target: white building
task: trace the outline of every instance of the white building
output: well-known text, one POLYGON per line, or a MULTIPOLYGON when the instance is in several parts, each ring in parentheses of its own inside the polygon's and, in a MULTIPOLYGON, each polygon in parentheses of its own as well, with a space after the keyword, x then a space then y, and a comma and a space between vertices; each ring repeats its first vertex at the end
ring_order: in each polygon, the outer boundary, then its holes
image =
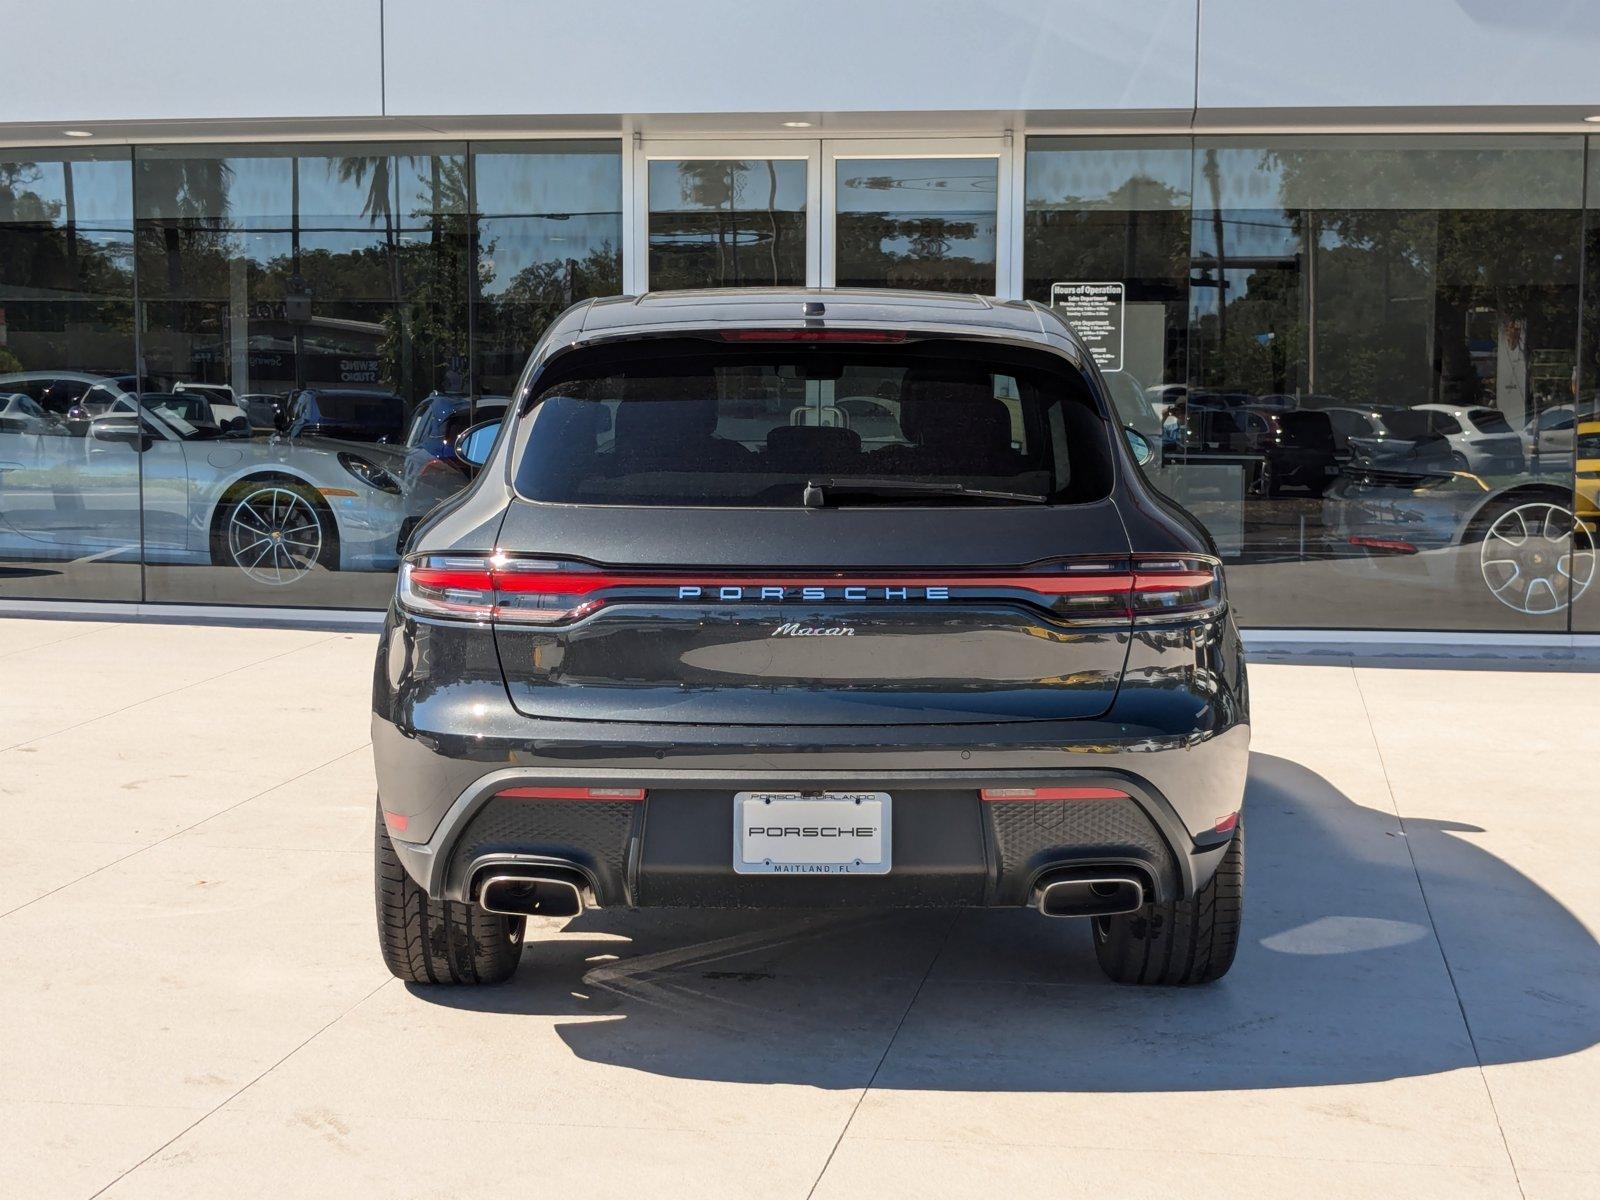
POLYGON ((1593 533, 1600 427, 1595 414, 1598 150, 1600 7, 1575 3, 1520 6, 1465 0, 1325 4, 1234 0, 821 0, 801 6, 686 0, 653 3, 375 0, 232 2, 59 0, 12 9, 0 130, 0 568, 0 604, 86 600, 373 607, 386 603, 405 505, 311 481, 319 549, 280 580, 243 569, 225 534, 241 485, 217 455, 271 456, 291 477, 308 425, 383 444, 435 446, 505 392, 545 320, 575 298, 618 291, 770 283, 955 289, 1061 305, 1076 297, 1125 420, 1165 441, 1156 480, 1213 528, 1246 625, 1545 633, 1600 630, 1593 533), (235 428, 224 452, 200 445, 178 410, 208 394, 235 428), (1528 535, 1548 543, 1542 577, 1522 560, 1528 535))

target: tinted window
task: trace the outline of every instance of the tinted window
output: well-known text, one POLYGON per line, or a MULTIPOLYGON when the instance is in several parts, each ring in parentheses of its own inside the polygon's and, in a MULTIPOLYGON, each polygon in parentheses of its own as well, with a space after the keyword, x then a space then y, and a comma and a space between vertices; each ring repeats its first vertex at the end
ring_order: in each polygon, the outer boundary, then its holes
POLYGON ((1318 447, 1330 447, 1333 443, 1333 431, 1331 422, 1326 414, 1315 412, 1287 412, 1279 418, 1285 439, 1299 445, 1318 447))
MULTIPOLYGON (((1059 504, 1103 498, 1109 488, 1110 464, 1105 428, 1080 378, 1039 355, 978 364, 968 348, 808 347, 707 349, 707 342, 639 350, 619 362, 616 352, 591 352, 540 393, 518 477, 519 492, 541 502, 799 506, 806 483, 858 483, 948 484, 1021 493, 1059 504)), ((886 487, 882 494, 850 493, 848 502, 905 501, 908 493, 886 487)), ((918 497, 936 505, 960 500, 918 497)))
POLYGON ((1417 440, 1429 435, 1430 429, 1428 414, 1411 410, 1398 410, 1380 414, 1378 420, 1391 436, 1407 440, 1417 440))
POLYGON ((1497 410, 1477 410, 1472 415, 1473 422, 1479 430, 1489 433, 1511 433, 1512 431, 1503 413, 1497 410))
POLYGON ((402 428, 403 402, 398 396, 323 393, 317 395, 307 406, 305 416, 311 421, 347 426, 373 439, 398 437, 402 428))
POLYGON ((1332 410, 1328 415, 1336 431, 1341 435, 1347 437, 1366 436, 1372 432, 1371 422, 1361 414, 1345 410, 1332 410))

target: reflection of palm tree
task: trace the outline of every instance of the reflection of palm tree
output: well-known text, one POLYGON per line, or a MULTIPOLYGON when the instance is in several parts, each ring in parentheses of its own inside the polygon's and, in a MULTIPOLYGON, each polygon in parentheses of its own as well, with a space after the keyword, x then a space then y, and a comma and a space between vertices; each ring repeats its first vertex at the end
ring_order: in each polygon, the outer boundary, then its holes
POLYGON ((67 258, 69 286, 75 290, 81 286, 78 275, 78 265, 75 192, 72 160, 68 158, 63 160, 63 191, 65 215, 66 250, 67 258))
MULTIPOLYGON (((360 214, 373 222, 382 217, 385 233, 385 244, 391 271, 393 301, 398 302, 402 294, 395 209, 394 169, 399 159, 395 156, 347 156, 334 159, 329 164, 330 173, 336 171, 339 181, 367 187, 360 214)), ((409 155, 407 161, 415 161, 409 155)))
POLYGON ((179 235, 184 224, 201 235, 220 234, 225 231, 230 205, 229 194, 233 171, 227 160, 210 157, 186 157, 182 158, 142 158, 139 164, 141 206, 147 205, 157 216, 163 238, 169 290, 178 291, 183 284, 183 259, 179 235))
POLYGON ((767 210, 771 234, 769 245, 771 268, 771 284, 776 285, 779 279, 778 254, 778 245, 780 237, 780 231, 776 215, 777 180, 776 163, 769 158, 765 163, 769 176, 769 193, 767 210))
POLYGON ((1206 152, 1203 169, 1210 191, 1215 243, 1214 256, 1218 304, 1217 339, 1219 347, 1226 345, 1226 318, 1228 298, 1225 275, 1224 225, 1220 200, 1220 174, 1216 148, 1209 148, 1206 152))
POLYGON ((751 164, 741 161, 690 160, 679 165, 680 196, 685 203, 717 211, 716 240, 718 265, 717 278, 719 283, 728 283, 728 252, 731 244, 734 256, 734 268, 737 273, 738 257, 737 211, 751 164), (727 224, 719 217, 725 209, 727 214, 727 224))

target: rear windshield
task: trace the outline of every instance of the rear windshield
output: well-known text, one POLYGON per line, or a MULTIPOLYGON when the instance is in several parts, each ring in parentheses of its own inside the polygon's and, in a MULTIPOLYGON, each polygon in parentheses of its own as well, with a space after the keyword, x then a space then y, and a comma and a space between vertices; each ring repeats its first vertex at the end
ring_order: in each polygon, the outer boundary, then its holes
POLYGON ((1427 436, 1429 432, 1429 417, 1427 413, 1410 410, 1399 410, 1380 414, 1379 420, 1393 437, 1410 440, 1418 440, 1427 436))
POLYGON ((741 345, 698 340, 576 352, 541 386, 517 479, 518 492, 530 500, 558 503, 697 506, 799 506, 810 483, 836 503, 1078 503, 1101 499, 1110 491, 1111 467, 1106 427, 1083 380, 1070 366, 1043 354, 1002 353, 970 343, 741 345), (1004 496, 973 496, 982 491, 1010 493, 1004 496))

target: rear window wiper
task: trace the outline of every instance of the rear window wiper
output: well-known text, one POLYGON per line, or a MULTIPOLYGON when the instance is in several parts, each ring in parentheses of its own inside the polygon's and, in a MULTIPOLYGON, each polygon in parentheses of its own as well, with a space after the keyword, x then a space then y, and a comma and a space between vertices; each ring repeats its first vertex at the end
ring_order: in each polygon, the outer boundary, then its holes
POLYGON ((1018 503, 1047 504, 1049 498, 1033 493, 970 487, 965 484, 869 477, 843 477, 807 482, 801 499, 806 507, 823 507, 833 499, 843 496, 919 496, 947 498, 1008 501, 1018 503))

